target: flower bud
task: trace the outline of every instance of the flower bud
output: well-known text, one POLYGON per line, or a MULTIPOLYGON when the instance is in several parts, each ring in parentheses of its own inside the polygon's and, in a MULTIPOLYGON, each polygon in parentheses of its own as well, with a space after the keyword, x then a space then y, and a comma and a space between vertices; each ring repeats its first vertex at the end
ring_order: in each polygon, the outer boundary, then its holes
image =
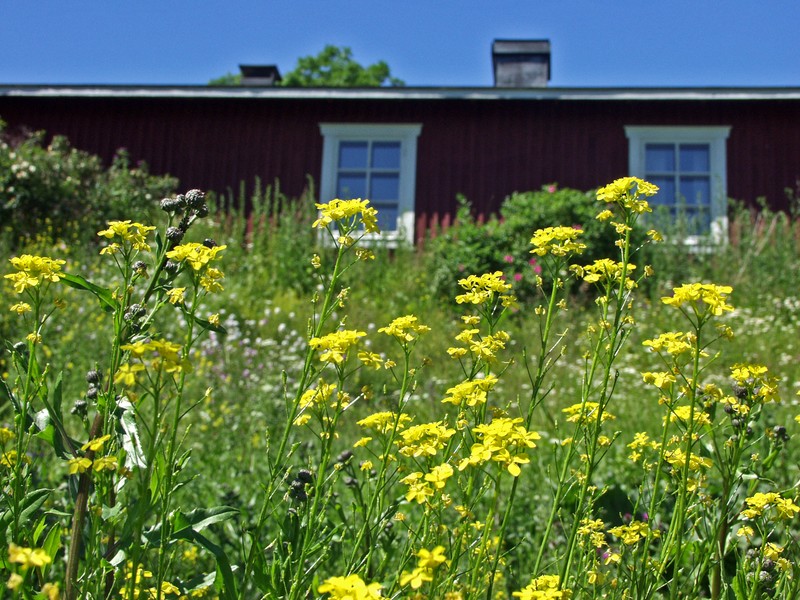
POLYGON ((197 209, 204 205, 205 199, 205 193, 197 189, 193 189, 186 192, 185 197, 187 203, 189 207, 193 209, 197 209))

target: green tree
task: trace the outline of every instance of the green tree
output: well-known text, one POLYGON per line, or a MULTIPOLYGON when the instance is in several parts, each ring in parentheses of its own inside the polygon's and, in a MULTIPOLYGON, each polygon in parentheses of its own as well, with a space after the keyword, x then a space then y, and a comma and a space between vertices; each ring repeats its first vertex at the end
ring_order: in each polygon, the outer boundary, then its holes
POLYGON ((234 74, 229 72, 224 75, 213 79, 209 81, 208 85, 213 86, 237 86, 241 84, 241 74, 234 74))
MULTIPOLYGON (((280 85, 288 87, 362 87, 401 86, 405 85, 404 81, 392 76, 389 67, 384 60, 365 67, 354 60, 351 48, 327 45, 317 56, 308 56, 299 58, 296 67, 282 78, 280 85)), ((235 86, 241 85, 241 75, 229 73, 209 81, 209 85, 235 86)))
POLYGON ((386 62, 381 61, 365 67, 354 60, 351 48, 327 45, 317 56, 308 56, 299 58, 297 66, 283 77, 281 84, 287 87, 377 87, 386 85, 393 86, 404 86, 404 81, 391 76, 390 69, 386 62))

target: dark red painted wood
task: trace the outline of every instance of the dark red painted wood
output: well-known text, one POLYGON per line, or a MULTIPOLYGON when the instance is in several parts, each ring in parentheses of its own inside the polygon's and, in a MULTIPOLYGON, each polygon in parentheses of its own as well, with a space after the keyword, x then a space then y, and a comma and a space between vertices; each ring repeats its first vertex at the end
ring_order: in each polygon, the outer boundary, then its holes
POLYGON ((268 184, 279 178, 282 191, 294 197, 304 193, 309 177, 319 181, 322 149, 320 122, 422 123, 418 147, 416 193, 418 238, 427 227, 450 224, 455 211, 457 194, 464 194, 482 217, 496 211, 505 197, 514 191, 537 189, 548 182, 587 190, 627 174, 628 149, 624 125, 731 125, 727 148, 728 196, 751 203, 764 196, 774 209, 787 209, 786 188, 796 189, 800 175, 800 101, 780 100, 547 100, 389 99, 142 98, 38 97, 0 96, 0 116, 11 131, 26 127, 68 137, 74 146, 110 159, 118 148, 125 147, 134 161, 145 160, 153 172, 176 175, 184 188, 195 187, 219 191, 237 190, 241 181, 251 184, 256 176, 268 184))

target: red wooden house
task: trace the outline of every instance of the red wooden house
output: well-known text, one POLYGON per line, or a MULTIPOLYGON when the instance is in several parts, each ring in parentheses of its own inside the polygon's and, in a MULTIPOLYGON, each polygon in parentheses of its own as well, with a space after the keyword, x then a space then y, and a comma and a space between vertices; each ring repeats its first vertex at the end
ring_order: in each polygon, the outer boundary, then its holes
POLYGON ((67 136, 74 146, 110 158, 118 148, 125 147, 133 160, 145 160, 153 172, 179 176, 183 186, 224 191, 259 177, 266 182, 279 178, 283 192, 299 197, 311 175, 323 200, 345 196, 370 198, 382 213, 382 228, 401 238, 418 238, 433 224, 448 224, 455 213, 457 194, 464 194, 480 214, 494 213, 510 192, 537 189, 547 182, 587 190, 628 174, 643 176, 662 187, 657 201, 673 209, 680 205, 698 220, 700 232, 724 225, 728 197, 753 203, 761 196, 775 209, 787 208, 786 188, 796 189, 800 176, 800 88, 552 88, 545 85, 549 77, 549 43, 497 41, 494 48, 496 86, 469 88, 290 88, 244 84, 240 87, 178 86, 92 86, 0 85, 0 116, 11 128, 26 127, 67 136))

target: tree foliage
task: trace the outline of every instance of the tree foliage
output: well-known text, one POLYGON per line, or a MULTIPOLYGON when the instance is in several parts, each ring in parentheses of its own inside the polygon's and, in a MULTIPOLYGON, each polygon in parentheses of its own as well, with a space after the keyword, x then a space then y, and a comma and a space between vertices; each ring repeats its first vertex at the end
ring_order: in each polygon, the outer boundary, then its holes
MULTIPOLYGON (((320 53, 314 56, 307 56, 299 58, 296 66, 283 77, 279 85, 287 87, 362 87, 403 86, 405 82, 391 75, 390 68, 385 61, 380 61, 368 66, 363 66, 354 59, 351 48, 327 45, 320 53)), ((209 85, 226 86, 241 86, 241 75, 229 73, 209 81, 209 85)))
POLYGON ((282 85, 288 87, 359 87, 400 86, 405 85, 403 81, 392 76, 389 67, 385 61, 380 61, 366 67, 354 60, 351 48, 328 45, 316 56, 299 57, 297 66, 283 77, 282 85))

